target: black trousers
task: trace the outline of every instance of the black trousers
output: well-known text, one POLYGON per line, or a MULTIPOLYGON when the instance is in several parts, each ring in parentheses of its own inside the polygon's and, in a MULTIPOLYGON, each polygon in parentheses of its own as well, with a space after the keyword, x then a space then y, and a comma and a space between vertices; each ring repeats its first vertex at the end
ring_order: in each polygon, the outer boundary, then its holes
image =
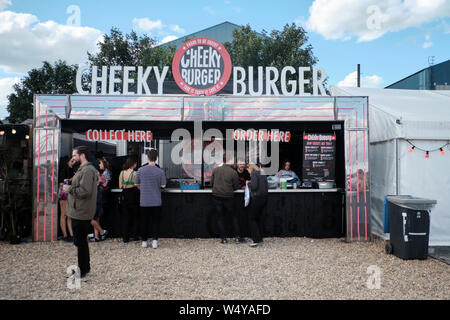
POLYGON ((129 189, 123 189, 122 193, 123 195, 123 200, 121 204, 122 228, 122 233, 123 241, 127 242, 132 236, 135 240, 139 234, 138 230, 139 220, 139 191, 135 188, 131 188, 129 189))
POLYGON ((72 218, 72 225, 74 240, 74 244, 77 248, 78 254, 78 264, 80 271, 81 276, 83 276, 90 271, 90 261, 89 248, 87 238, 89 230, 91 225, 89 220, 79 220, 72 218))
POLYGON ((226 239, 225 225, 225 221, 226 217, 231 217, 234 234, 235 237, 240 237, 241 235, 238 217, 239 212, 236 209, 234 205, 234 197, 221 197, 213 196, 213 200, 214 206, 218 216, 218 220, 217 220, 220 236, 222 239, 226 239))
POLYGON ((161 212, 161 206, 157 207, 140 207, 140 215, 141 235, 142 241, 147 241, 149 234, 149 224, 151 231, 150 237, 151 236, 153 240, 158 240, 160 228, 161 212))
POLYGON ((265 208, 267 203, 267 198, 257 197, 253 197, 250 199, 249 210, 249 227, 251 235, 253 242, 261 242, 262 240, 261 219, 265 208))

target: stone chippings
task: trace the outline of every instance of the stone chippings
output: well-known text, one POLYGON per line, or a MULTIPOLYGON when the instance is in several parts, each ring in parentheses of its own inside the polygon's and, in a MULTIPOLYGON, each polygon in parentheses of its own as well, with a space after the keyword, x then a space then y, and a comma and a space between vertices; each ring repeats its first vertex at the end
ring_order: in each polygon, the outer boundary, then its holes
POLYGON ((142 248, 140 242, 123 243, 120 239, 110 239, 97 243, 90 243, 92 272, 87 283, 82 281, 80 289, 67 289, 66 268, 77 263, 76 249, 73 245, 60 241, 52 243, 29 243, 15 246, 0 242, 0 299, 226 299, 424 299, 450 299, 450 269, 448 265, 432 258, 406 261, 385 253, 383 240, 379 239, 366 243, 344 243, 342 239, 266 238, 262 247, 252 248, 245 244, 220 244, 219 239, 160 239, 158 249, 142 248), (369 276, 368 266, 376 265, 381 272, 379 289, 368 289, 367 284, 369 276))

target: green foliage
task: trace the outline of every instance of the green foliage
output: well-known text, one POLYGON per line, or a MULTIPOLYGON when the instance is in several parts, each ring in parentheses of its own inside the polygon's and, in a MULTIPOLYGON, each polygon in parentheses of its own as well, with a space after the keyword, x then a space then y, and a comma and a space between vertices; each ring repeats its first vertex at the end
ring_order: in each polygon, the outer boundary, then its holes
MULTIPOLYGON (((229 53, 234 66, 241 66, 247 71, 249 66, 254 66, 254 75, 256 76, 258 66, 268 67, 270 66, 275 67, 279 70, 286 66, 291 66, 297 69, 299 67, 313 67, 319 60, 314 56, 312 44, 308 44, 308 39, 306 31, 301 27, 294 23, 290 25, 286 24, 282 31, 274 30, 269 34, 265 31, 262 32, 262 36, 255 31, 248 25, 244 26, 240 29, 233 30, 233 41, 224 44, 229 53)), ((288 78, 298 80, 298 73, 288 78)))
MULTIPOLYGON (((172 60, 176 50, 172 47, 161 46, 157 47, 157 41, 146 35, 138 36, 135 31, 125 35, 116 28, 112 28, 109 35, 107 34, 104 35, 104 41, 98 43, 99 53, 88 53, 88 60, 91 65, 102 66, 158 66, 161 71, 164 66, 170 66, 169 71, 166 77, 167 80, 173 80, 171 69, 172 60)), ((151 73, 149 79, 155 79, 154 73, 151 73)), ((120 84, 117 89, 120 91, 122 86, 120 84)), ((136 80, 136 73, 133 78, 136 80)))
POLYGON ((7 119, 12 123, 19 123, 27 119, 33 119, 33 94, 67 94, 76 92, 76 87, 75 83, 77 66, 73 65, 67 65, 65 61, 58 60, 54 65, 48 62, 44 62, 42 67, 38 69, 33 69, 22 79, 20 83, 13 85, 14 92, 8 96, 8 105, 7 109, 10 114, 7 119))

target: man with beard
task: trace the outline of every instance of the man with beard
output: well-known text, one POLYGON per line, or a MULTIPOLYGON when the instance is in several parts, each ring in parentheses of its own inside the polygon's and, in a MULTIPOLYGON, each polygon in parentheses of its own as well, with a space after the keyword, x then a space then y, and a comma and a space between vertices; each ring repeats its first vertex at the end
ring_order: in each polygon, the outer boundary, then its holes
POLYGON ((93 165, 88 161, 90 154, 88 147, 84 146, 79 146, 74 149, 72 153, 72 159, 74 163, 81 165, 73 177, 71 185, 64 185, 64 190, 68 193, 67 204, 67 216, 71 217, 72 221, 72 226, 74 238, 74 243, 78 251, 78 264, 80 271, 81 280, 86 281, 86 277, 90 270, 90 262, 89 249, 87 239, 90 223, 94 216, 96 210, 97 190, 97 171, 93 165))
POLYGON ((237 166, 236 170, 238 174, 240 187, 243 189, 245 189, 246 184, 250 179, 251 178, 249 172, 247 171, 245 161, 241 159, 240 158, 237 162, 237 166))

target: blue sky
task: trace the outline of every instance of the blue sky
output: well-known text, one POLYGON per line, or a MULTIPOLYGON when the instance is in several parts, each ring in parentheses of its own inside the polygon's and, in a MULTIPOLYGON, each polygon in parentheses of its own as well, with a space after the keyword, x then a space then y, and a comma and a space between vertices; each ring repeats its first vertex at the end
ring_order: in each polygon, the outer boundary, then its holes
POLYGON ((348 0, 272 1, 228 0, 206 1, 202 0, 184 1, 141 1, 137 0, 117 1, 98 0, 94 1, 77 0, 0 0, 0 45, 5 52, 0 54, 0 119, 5 116, 5 99, 10 84, 18 80, 31 67, 39 67, 42 60, 66 59, 73 63, 86 61, 85 51, 95 48, 96 41, 101 34, 106 33, 114 26, 127 33, 134 29, 140 33, 147 33, 161 41, 167 37, 180 37, 225 21, 241 24, 249 24, 255 31, 281 29, 285 24, 295 22, 305 27, 315 54, 319 59, 318 65, 326 70, 330 85, 353 85, 352 73, 360 62, 364 87, 383 87, 428 66, 428 57, 433 55, 435 64, 450 59, 450 0, 409 1, 395 0, 348 0), (71 15, 66 12, 70 5, 79 6, 81 15, 79 31, 67 30, 67 20, 71 15), (84 36, 75 35, 80 31, 84 36))

